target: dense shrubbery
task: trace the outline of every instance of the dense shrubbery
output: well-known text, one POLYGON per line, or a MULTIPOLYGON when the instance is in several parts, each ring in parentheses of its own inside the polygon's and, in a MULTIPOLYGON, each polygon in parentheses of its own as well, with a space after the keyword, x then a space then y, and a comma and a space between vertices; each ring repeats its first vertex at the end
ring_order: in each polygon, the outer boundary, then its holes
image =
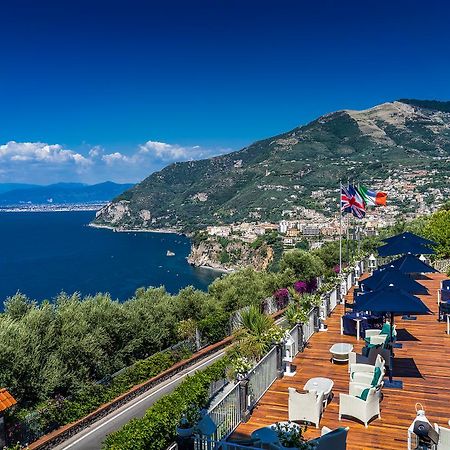
POLYGON ((164 358, 154 367, 151 359, 136 363, 179 341, 181 336, 198 339, 195 329, 199 330, 202 343, 219 341, 229 333, 229 318, 234 311, 249 305, 260 306, 262 300, 270 296, 279 289, 290 287, 298 280, 309 282, 324 270, 323 262, 319 258, 301 250, 292 250, 281 258, 279 272, 257 272, 249 268, 221 277, 211 284, 207 293, 189 287, 182 290, 176 295, 170 295, 162 288, 138 289, 133 298, 122 303, 111 299, 106 293, 82 299, 77 293, 71 296, 62 293, 53 301, 46 301, 39 305, 19 293, 5 301, 5 313, 0 314, 0 385, 8 388, 19 401, 19 409, 13 413, 22 419, 29 411, 38 411, 39 423, 36 429, 45 429, 51 424, 62 424, 79 418, 128 389, 134 384, 139 383, 170 366, 177 358, 171 360, 159 354, 154 358, 164 358), (107 387, 97 384, 98 381, 121 369, 135 363, 133 369, 118 377, 107 387))
POLYGON ((69 296, 61 293, 53 303, 47 302, 37 305, 19 293, 5 302, 5 311, 0 317, 0 385, 7 386, 21 403, 32 404, 55 395, 71 395, 93 381, 99 380, 110 374, 173 344, 177 339, 175 325, 187 312, 163 289, 139 290, 134 298, 122 304, 102 294, 82 299, 76 294, 69 296))
MULTIPOLYGON (((137 362, 105 384, 92 383, 84 385, 82 389, 74 393, 70 398, 66 398, 58 396, 40 403, 31 410, 24 409, 19 412, 15 418, 21 421, 32 412, 37 412, 34 416, 35 423, 31 423, 28 416, 28 427, 36 431, 36 437, 43 432, 47 432, 56 426, 60 426, 82 418, 103 404, 112 400, 133 387, 153 377, 167 369, 177 362, 189 357, 193 354, 187 346, 181 346, 179 349, 161 352, 146 359, 137 362)), ((10 431, 10 439, 14 441, 20 439, 20 427, 13 427, 10 431)))
POLYGON ((186 410, 192 405, 202 408, 206 406, 209 398, 209 387, 211 382, 224 378, 227 362, 224 358, 203 371, 199 372, 188 378, 170 394, 165 396, 159 400, 148 410, 142 419, 135 419, 131 421, 120 430, 108 436, 104 444, 104 449, 115 450, 160 450, 167 447, 175 438, 176 425, 182 414, 186 410))
POLYGON ((191 320, 208 341, 216 341, 228 333, 228 320, 231 313, 244 306, 257 305, 265 298, 272 295, 277 289, 289 287, 297 280, 309 281, 323 271, 323 264, 320 259, 301 250, 294 250, 284 255, 280 263, 282 272, 257 272, 249 268, 221 277, 211 284, 207 293, 189 287, 182 290, 176 295, 170 295, 162 288, 138 289, 133 298, 122 303, 111 299, 108 294, 100 294, 82 299, 78 294, 68 295, 62 293, 54 301, 46 301, 39 305, 19 293, 5 301, 5 310, 0 316, 0 385, 8 387, 19 401, 26 404, 35 404, 56 395, 68 396, 80 391, 85 386, 174 344, 179 340, 178 326, 181 321, 191 320))

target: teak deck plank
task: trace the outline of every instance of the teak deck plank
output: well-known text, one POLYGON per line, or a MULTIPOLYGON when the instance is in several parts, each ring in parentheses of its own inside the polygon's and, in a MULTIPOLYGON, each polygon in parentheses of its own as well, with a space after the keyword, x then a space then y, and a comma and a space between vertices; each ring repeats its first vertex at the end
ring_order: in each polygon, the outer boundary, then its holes
MULTIPOLYGON (((340 318, 343 313, 343 305, 338 305, 327 322, 328 331, 315 333, 310 340, 306 349, 296 357, 293 363, 298 368, 295 377, 285 377, 275 382, 261 399, 247 423, 241 424, 233 434, 233 438, 248 438, 253 431, 278 421, 286 421, 288 417, 288 387, 294 387, 301 390, 308 379, 319 376, 330 378, 334 381, 333 398, 325 410, 319 426, 334 428, 341 426, 350 426, 347 449, 352 450, 379 449, 405 449, 407 445, 407 430, 415 416, 415 402, 423 403, 428 420, 447 427, 450 416, 450 336, 446 334, 446 323, 437 321, 437 291, 442 280, 448 278, 443 274, 430 274, 426 280, 417 280, 429 289, 429 295, 418 296, 432 311, 434 315, 420 316, 414 321, 406 321, 396 316, 397 330, 400 334, 398 341, 403 344, 403 348, 395 349, 394 379, 403 380, 404 389, 391 389, 383 388, 384 397, 381 403, 381 419, 374 419, 367 429, 359 422, 348 419, 338 420, 339 392, 348 393, 349 377, 347 364, 331 364, 329 349, 334 342, 352 342, 355 351, 360 352, 364 341, 357 341, 355 336, 340 335, 340 318), (401 340, 401 330, 405 330, 417 340, 401 340), (413 368, 412 363, 416 365, 418 372, 413 368)), ((311 438, 319 436, 319 430, 309 426, 307 436, 311 438)))

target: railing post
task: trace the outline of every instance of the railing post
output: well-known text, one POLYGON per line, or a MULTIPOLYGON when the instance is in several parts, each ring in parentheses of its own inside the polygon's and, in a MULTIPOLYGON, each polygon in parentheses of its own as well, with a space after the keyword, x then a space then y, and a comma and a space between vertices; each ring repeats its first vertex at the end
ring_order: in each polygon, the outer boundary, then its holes
POLYGON ((192 436, 179 436, 179 434, 176 438, 177 449, 182 450, 194 450, 194 437, 192 436))
POLYGON ((326 293, 326 303, 327 313, 326 317, 330 317, 331 313, 331 292, 327 292, 329 293, 326 293))
POLYGON ((317 306, 315 307, 314 308, 314 331, 317 332, 319 331, 320 327, 320 320, 319 307, 317 306))
POLYGON ((298 334, 298 347, 300 352, 303 352, 305 346, 304 337, 304 324, 298 324, 299 331, 298 334))
POLYGON ((243 422, 247 422, 249 420, 250 414, 248 396, 249 398, 248 391, 248 387, 249 381, 247 378, 242 380, 239 383, 239 394, 240 408, 243 422))
POLYGON ((277 344, 276 347, 277 370, 277 378, 280 379, 283 377, 283 344, 277 344))

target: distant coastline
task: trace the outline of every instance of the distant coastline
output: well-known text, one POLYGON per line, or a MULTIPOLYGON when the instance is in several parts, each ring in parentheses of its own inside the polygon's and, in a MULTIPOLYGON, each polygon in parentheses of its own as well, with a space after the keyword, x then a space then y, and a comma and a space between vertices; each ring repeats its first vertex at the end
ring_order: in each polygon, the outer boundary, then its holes
POLYGON ((0 212, 19 213, 26 212, 59 212, 82 211, 97 211, 103 207, 107 203, 94 203, 92 204, 61 204, 29 205, 20 205, 0 206, 0 212))
POLYGON ((169 228, 141 229, 140 228, 132 229, 119 228, 108 225, 98 224, 90 222, 88 226, 93 228, 106 229, 110 230, 114 232, 131 233, 155 233, 170 234, 174 234, 189 237, 186 233, 183 233, 178 230, 169 228))

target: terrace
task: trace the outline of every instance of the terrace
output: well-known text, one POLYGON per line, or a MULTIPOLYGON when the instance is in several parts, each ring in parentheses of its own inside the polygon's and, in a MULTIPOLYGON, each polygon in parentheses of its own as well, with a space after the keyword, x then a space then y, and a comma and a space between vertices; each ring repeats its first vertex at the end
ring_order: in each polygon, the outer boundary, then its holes
MULTIPOLYGON (((434 314, 420 317, 413 321, 397 320, 398 342, 402 344, 402 348, 395 349, 395 378, 403 381, 403 389, 391 389, 383 388, 383 399, 381 403, 381 418, 372 420, 367 429, 358 421, 346 419, 338 421, 339 401, 339 393, 348 393, 349 385, 348 365, 331 364, 329 348, 333 343, 342 342, 352 343, 354 350, 360 353, 364 340, 357 341, 355 337, 340 334, 340 318, 344 311, 343 305, 338 305, 326 322, 329 331, 314 333, 309 340, 306 349, 295 357, 296 375, 276 380, 258 402, 247 422, 240 424, 232 435, 232 439, 248 439, 253 431, 265 426, 288 419, 288 387, 294 387, 300 392, 308 379, 321 376, 334 380, 333 398, 324 411, 320 425, 333 429, 340 426, 347 426, 351 429, 348 434, 347 446, 348 450, 375 449, 405 449, 407 445, 407 430, 415 416, 415 402, 421 402, 425 408, 427 417, 431 423, 435 422, 442 426, 446 426, 450 417, 450 336, 446 333, 447 323, 437 321, 438 303, 438 291, 442 280, 448 278, 443 274, 429 274, 424 280, 417 280, 428 289, 430 295, 417 295, 434 314)), ((308 439, 319 436, 319 429, 310 427, 307 432, 308 439)), ((348 302, 352 296, 351 289, 345 298, 348 302)))

